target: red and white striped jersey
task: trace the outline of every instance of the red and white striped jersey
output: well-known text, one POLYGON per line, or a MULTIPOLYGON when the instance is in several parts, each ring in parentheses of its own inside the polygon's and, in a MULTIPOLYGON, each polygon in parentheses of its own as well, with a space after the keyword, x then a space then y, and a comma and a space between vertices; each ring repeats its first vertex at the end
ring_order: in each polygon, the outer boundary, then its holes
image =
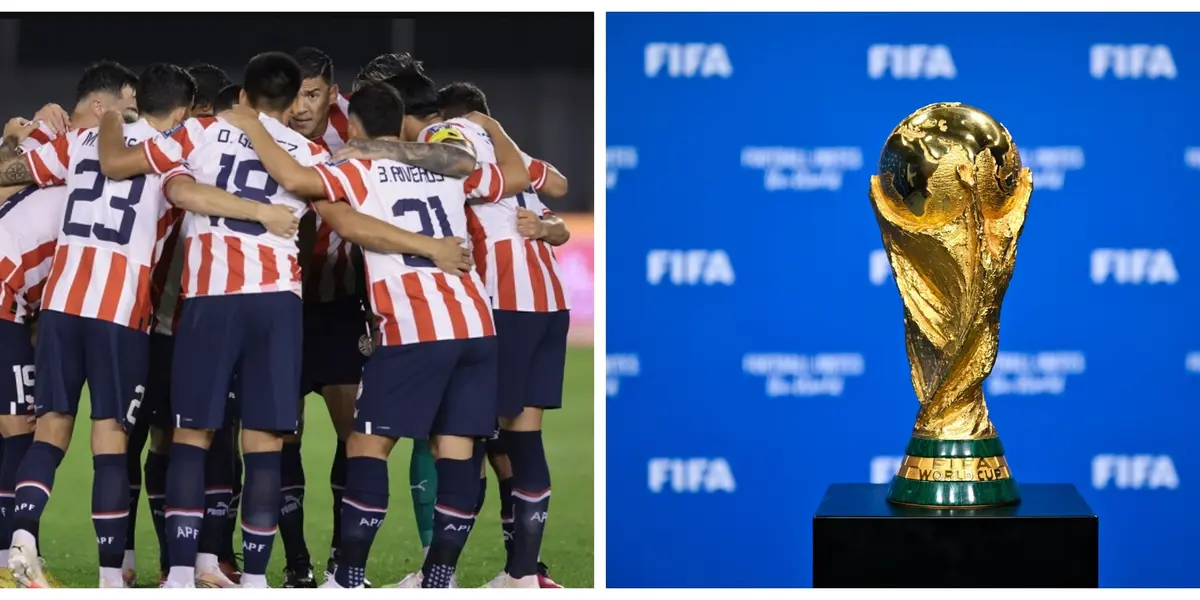
MULTIPOLYGON (((156 175, 139 176, 120 181, 107 179, 100 172, 97 147, 98 129, 72 130, 26 155, 28 165, 39 186, 66 184, 68 197, 52 265, 43 300, 42 309, 112 322, 146 332, 150 324, 150 273, 158 257, 159 243, 167 233, 171 209, 162 192, 163 178, 156 175)), ((144 120, 124 125, 125 144, 134 145, 160 134, 144 120)))
POLYGON ((27 153, 42 145, 47 144, 57 137, 54 131, 43 122, 39 121, 37 128, 32 131, 28 137, 21 142, 19 148, 23 153, 27 153))
MULTIPOLYGON (((477 338, 495 334, 492 313, 483 296, 483 284, 476 272, 460 277, 441 272, 429 259, 413 255, 377 253, 364 249, 368 294, 382 334, 382 345, 386 346, 445 340, 477 338)), ((316 166, 325 185, 327 197, 333 201, 346 201, 358 211, 406 230, 433 237, 466 236, 465 194, 460 181, 392 160, 352 160, 316 166)))
MULTIPOLYGON (((469 206, 468 223, 475 263, 486 285, 492 307, 501 310, 529 312, 553 312, 569 309, 563 278, 552 247, 544 241, 525 238, 517 229, 517 209, 525 208, 545 217, 553 214, 542 202, 532 187, 511 197, 499 198, 503 188, 503 179, 496 164, 495 150, 490 137, 482 127, 464 118, 455 118, 426 128, 419 137, 424 141, 435 141, 439 127, 450 125, 458 129, 474 146, 478 168, 464 183, 468 191, 477 186, 488 188, 487 202, 469 206)), ((526 168, 532 160, 524 156, 526 168)))
MULTIPOLYGON (((261 223, 187 213, 184 219, 184 245, 185 259, 182 276, 182 296, 186 297, 291 291, 299 295, 302 286, 296 237, 283 238, 270 233, 261 223)), ((188 173, 201 183, 212 185, 248 200, 292 207, 299 218, 307 211, 308 203, 282 188, 267 173, 244 133, 220 118, 192 118, 171 132, 151 139, 144 147, 153 169, 159 173, 188 173)), ((310 166, 324 161, 329 156, 324 150, 274 118, 260 114, 259 118, 278 143, 303 165, 310 166)))
POLYGON ((45 282, 49 274, 56 244, 63 221, 63 215, 67 201, 67 189, 61 186, 46 188, 29 186, 10 197, 0 208, 0 280, 4 281, 0 289, 0 319, 22 323, 39 307, 45 282))
MULTIPOLYGON (((348 241, 343 239, 317 215, 315 215, 316 237, 308 267, 304 274, 304 300, 311 302, 328 302, 355 295, 359 275, 352 257, 353 245, 348 241)), ((330 110, 328 124, 323 134, 313 141, 331 154, 340 149, 349 140, 348 131, 349 100, 344 96, 339 94, 330 110)))

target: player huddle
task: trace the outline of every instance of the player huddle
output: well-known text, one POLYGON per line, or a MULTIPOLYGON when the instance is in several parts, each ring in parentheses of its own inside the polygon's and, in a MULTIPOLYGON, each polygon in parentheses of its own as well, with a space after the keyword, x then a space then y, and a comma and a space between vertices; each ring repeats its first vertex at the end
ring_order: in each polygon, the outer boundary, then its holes
POLYGON ((425 561, 397 587, 454 587, 457 562, 486 496, 486 455, 499 482, 507 565, 487 587, 556 587, 538 557, 550 498, 550 477, 541 436, 542 410, 560 407, 570 311, 552 247, 567 242, 569 231, 539 198, 566 194, 566 179, 550 165, 523 154, 488 111, 483 92, 464 82, 438 89, 409 54, 382 54, 360 70, 348 99, 337 91, 330 57, 313 48, 263 54, 248 61, 240 87, 216 67, 157 64, 136 75, 121 65, 102 61, 84 71, 71 115, 49 104, 31 120, 9 120, 0 150, 0 339, 0 363, 13 371, 14 385, 0 386, 0 588, 6 575, 22 587, 50 587, 37 543, 39 524, 71 437, 85 381, 91 394, 92 506, 102 588, 134 584, 134 518, 143 487, 158 535, 162 587, 267 587, 266 569, 278 531, 287 557, 285 587, 317 587, 302 525, 306 478, 301 464, 302 398, 312 391, 324 396, 338 439, 329 480, 334 499, 333 536, 323 587, 367 587, 366 558, 390 504, 387 460, 398 438, 412 438, 410 485, 425 561), (240 522, 243 564, 238 565, 232 542, 240 522))

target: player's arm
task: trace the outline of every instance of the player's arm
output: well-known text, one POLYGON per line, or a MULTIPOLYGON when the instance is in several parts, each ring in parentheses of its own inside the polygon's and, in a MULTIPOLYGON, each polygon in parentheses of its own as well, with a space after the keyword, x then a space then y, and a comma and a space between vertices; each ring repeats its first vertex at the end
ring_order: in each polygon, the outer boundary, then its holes
POLYGON ((550 163, 537 159, 530 159, 528 170, 532 186, 539 195, 552 198, 562 198, 568 193, 568 179, 550 163))
POLYGON ((367 250, 379 253, 397 253, 418 255, 429 259, 448 273, 461 276, 467 274, 471 268, 471 255, 463 245, 465 240, 455 237, 435 238, 404 230, 378 219, 358 212, 349 203, 321 200, 313 202, 314 211, 341 237, 367 250))
POLYGON ((287 191, 297 196, 309 199, 320 199, 325 198, 324 186, 321 178, 312 168, 303 166, 279 145, 258 119, 258 112, 246 106, 237 105, 230 110, 222 112, 220 116, 234 126, 242 130, 248 137, 264 167, 273 179, 287 191))
POLYGON ((491 138, 495 149, 497 164, 503 180, 503 186, 501 192, 501 197, 510 197, 525 190, 531 186, 530 174, 524 163, 521 152, 502 127, 495 119, 477 112, 472 112, 465 117, 484 128, 491 138))
POLYGON ((294 209, 286 206, 255 202, 241 198, 215 187, 198 183, 181 168, 165 175, 163 189, 166 196, 175 206, 197 214, 259 222, 273 234, 288 238, 296 234, 300 221, 294 214, 294 209))
POLYGON ((475 169, 475 155, 469 144, 464 140, 451 140, 428 143, 424 142, 405 142, 358 138, 351 141, 334 155, 335 160, 351 158, 388 159, 419 167, 429 171, 457 178, 468 177, 475 169))
POLYGON ((38 126, 36 121, 31 122, 20 118, 13 118, 6 123, 3 130, 3 139, 0 143, 0 186, 7 186, 22 185, 36 182, 28 157, 21 154, 19 148, 22 141, 38 126))
POLYGON ((102 116, 99 128, 97 146, 101 171, 104 176, 110 179, 119 180, 155 172, 143 144, 153 144, 153 139, 130 147, 125 144, 123 127, 124 123, 121 113, 114 111, 108 111, 102 116))

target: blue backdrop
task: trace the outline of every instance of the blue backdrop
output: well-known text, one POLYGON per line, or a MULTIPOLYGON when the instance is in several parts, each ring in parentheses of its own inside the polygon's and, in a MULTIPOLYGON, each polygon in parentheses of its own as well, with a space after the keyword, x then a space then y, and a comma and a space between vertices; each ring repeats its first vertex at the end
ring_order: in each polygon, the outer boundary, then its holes
POLYGON ((1198 445, 1200 422, 1200 254, 1195 239, 1200 207, 1200 15, 992 14, 609 14, 607 27, 608 265, 607 577, 609 586, 811 586, 811 517, 830 482, 888 482, 908 440, 917 409, 904 348, 902 311, 866 191, 885 137, 908 113, 935 101, 960 101, 983 108, 1009 128, 1035 178, 1035 188, 1001 320, 1000 357, 984 391, 1017 482, 1068 482, 1076 485, 1100 517, 1102 586, 1199 586, 1200 549, 1198 445))

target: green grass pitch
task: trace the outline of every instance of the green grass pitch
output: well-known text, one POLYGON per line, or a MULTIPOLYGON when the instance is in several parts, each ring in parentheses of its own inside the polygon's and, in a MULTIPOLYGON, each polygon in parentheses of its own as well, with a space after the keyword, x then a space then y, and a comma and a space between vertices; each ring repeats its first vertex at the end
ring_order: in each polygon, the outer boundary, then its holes
MULTIPOLYGON (((547 453, 551 468, 554 491, 542 555, 556 581, 568 587, 592 587, 594 554, 593 457, 593 349, 582 348, 569 350, 564 389, 564 409, 548 413, 545 424, 547 453)), ((54 492, 42 522, 40 547, 50 573, 68 587, 96 587, 98 576, 95 536, 90 517, 91 467, 86 420, 78 421, 71 449, 58 472, 54 492)), ((412 511, 408 481, 409 442, 403 439, 394 451, 390 463, 391 496, 387 518, 373 546, 367 576, 376 586, 393 583, 419 568, 422 556, 412 511)), ((320 582, 332 531, 331 494, 327 485, 335 438, 321 397, 313 395, 307 401, 303 453, 307 484, 305 507, 306 536, 320 582)), ((459 582, 464 587, 479 587, 502 570, 504 560, 495 477, 489 472, 487 501, 459 563, 459 582)), ((139 507, 136 544, 139 587, 158 585, 158 548, 144 494, 139 507)), ((282 584, 283 545, 277 537, 268 576, 273 587, 282 584)), ((84 405, 79 413, 88 414, 84 405)))

